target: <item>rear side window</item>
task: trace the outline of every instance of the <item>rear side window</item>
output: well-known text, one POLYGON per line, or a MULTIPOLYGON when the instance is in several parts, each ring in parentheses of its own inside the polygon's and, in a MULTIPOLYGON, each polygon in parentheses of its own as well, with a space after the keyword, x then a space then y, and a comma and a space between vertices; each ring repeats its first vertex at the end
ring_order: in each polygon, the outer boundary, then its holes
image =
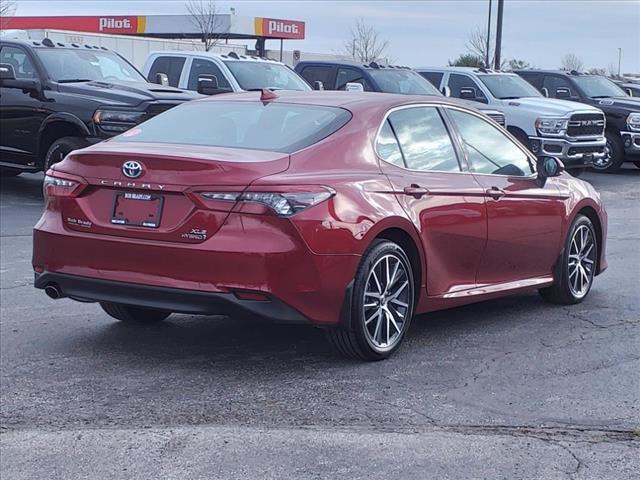
POLYGON ((330 135, 351 120, 351 113, 344 109, 332 107, 279 103, 212 101, 196 101, 183 104, 153 118, 124 134, 117 137, 112 141, 181 144, 226 147, 292 153, 316 143, 330 135))
POLYGON ((386 120, 381 129, 376 141, 376 150, 379 156, 386 161, 401 167, 405 167, 405 165, 400 148, 398 144, 397 140, 388 120, 386 120))
POLYGON ((460 168, 451 139, 440 114, 435 107, 415 107, 395 111, 389 115, 389 121, 397 137, 407 168, 422 171, 459 172, 460 168))
POLYGON ((418 72, 433 85, 437 88, 439 88, 444 74, 441 72, 418 72))
POLYGON ((150 69, 148 76, 148 81, 155 82, 157 72, 158 73, 163 73, 167 75, 169 80, 169 86, 178 87, 181 74, 185 61, 184 57, 161 56, 155 59, 150 69))
POLYGON ((217 78, 219 88, 224 89, 231 89, 229 83, 222 72, 216 64, 209 60, 197 58, 193 58, 189 75, 187 90, 197 90, 199 76, 204 74, 213 75, 217 78))
POLYGON ((335 87, 335 68, 328 66, 307 66, 302 69, 301 76, 312 85, 317 81, 322 82, 326 90, 333 90, 335 87))

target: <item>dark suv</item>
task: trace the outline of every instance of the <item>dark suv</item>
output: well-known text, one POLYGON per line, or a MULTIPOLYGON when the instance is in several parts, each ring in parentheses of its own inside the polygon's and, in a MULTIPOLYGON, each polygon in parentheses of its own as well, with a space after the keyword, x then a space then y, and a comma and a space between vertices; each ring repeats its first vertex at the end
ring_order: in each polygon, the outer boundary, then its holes
MULTIPOLYGON (((419 74, 408 67, 388 65, 381 65, 374 62, 367 64, 345 61, 300 61, 294 69, 311 85, 317 87, 320 83, 325 90, 347 90, 355 84, 360 86, 363 91, 380 92, 413 95, 424 95, 443 96, 441 92, 419 74)), ((474 102, 461 100, 460 102, 479 110, 501 125, 505 127, 505 117, 503 113, 497 110, 480 106, 474 102)))
POLYGON ((606 125, 607 155, 601 159, 595 160, 592 166, 596 171, 615 172, 626 161, 632 162, 640 169, 640 98, 631 97, 620 87, 604 76, 585 74, 574 71, 569 72, 564 71, 521 70, 515 72, 526 80, 548 97, 569 100, 589 104, 602 110, 606 118, 606 125))
POLYGON ((40 42, 1 39, 0 44, 0 169, 3 176, 13 176, 21 173, 47 170, 49 166, 63 159, 70 151, 84 147, 123 132, 141 122, 184 101, 199 97, 196 93, 149 83, 132 65, 119 55, 104 48, 86 45, 54 43, 48 38, 40 42))

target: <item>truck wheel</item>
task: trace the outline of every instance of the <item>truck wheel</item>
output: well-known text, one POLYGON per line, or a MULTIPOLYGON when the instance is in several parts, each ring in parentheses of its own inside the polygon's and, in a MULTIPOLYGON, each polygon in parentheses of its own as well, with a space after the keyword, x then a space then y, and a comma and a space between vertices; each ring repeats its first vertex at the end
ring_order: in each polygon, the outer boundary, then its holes
POLYGON ((22 173, 22 170, 10 168, 9 168, 4 167, 0 168, 0 176, 4 178, 16 177, 22 173))
POLYGON ((85 139, 78 137, 63 137, 54 141, 49 148, 45 156, 43 164, 43 169, 45 172, 53 165, 61 161, 72 151, 83 148, 90 144, 85 139))
POLYGON ((395 243, 385 240, 377 240, 364 256, 355 277, 351 317, 351 331, 337 328, 327 329, 326 334, 329 341, 339 353, 349 358, 370 361, 382 360, 392 355, 400 346, 409 327, 413 314, 415 298, 414 293, 414 279, 410 263, 403 249, 395 243))
POLYGON ((171 315, 171 312, 147 308, 130 306, 117 303, 107 302, 100 302, 100 305, 105 312, 111 317, 126 323, 148 324, 157 323, 164 320, 171 315))
POLYGON ((605 134, 606 138, 606 145, 605 150, 606 154, 604 158, 594 161, 592 167, 595 171, 607 173, 613 173, 617 171, 624 161, 624 157, 625 155, 622 141, 619 134, 607 131, 605 134))

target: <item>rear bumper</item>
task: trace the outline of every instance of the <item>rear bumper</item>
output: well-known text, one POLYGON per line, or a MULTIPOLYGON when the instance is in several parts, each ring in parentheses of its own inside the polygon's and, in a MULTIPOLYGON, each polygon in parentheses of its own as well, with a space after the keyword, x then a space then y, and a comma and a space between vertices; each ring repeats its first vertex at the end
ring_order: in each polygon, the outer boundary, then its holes
POLYGON ((565 139, 559 138, 537 137, 530 137, 530 142, 534 153, 538 156, 552 156, 560 159, 568 168, 572 168, 589 166, 597 159, 604 158, 606 154, 605 150, 606 142, 604 138, 596 140, 571 142, 565 139))
POLYGON ((276 298, 269 296, 264 300, 242 300, 232 293, 219 293, 180 289, 111 281, 93 278, 49 272, 35 273, 35 288, 43 289, 48 286, 55 286, 62 296, 83 301, 103 301, 159 309, 179 313, 211 315, 221 314, 230 316, 239 315, 247 315, 281 323, 310 323, 303 315, 276 298))
POLYGON ((295 227, 287 221, 256 215, 231 215, 216 234, 200 244, 152 241, 70 230, 64 226, 59 212, 46 211, 33 232, 33 265, 35 270, 43 273, 36 278, 36 287, 43 288, 50 282, 57 283, 66 296, 95 301, 107 301, 187 313, 224 314, 243 312, 286 322, 296 322, 302 319, 318 325, 330 325, 340 322, 346 289, 354 276, 361 256, 354 254, 315 254, 307 246, 295 227), (237 295, 244 292, 266 295, 269 301, 240 300, 237 295))

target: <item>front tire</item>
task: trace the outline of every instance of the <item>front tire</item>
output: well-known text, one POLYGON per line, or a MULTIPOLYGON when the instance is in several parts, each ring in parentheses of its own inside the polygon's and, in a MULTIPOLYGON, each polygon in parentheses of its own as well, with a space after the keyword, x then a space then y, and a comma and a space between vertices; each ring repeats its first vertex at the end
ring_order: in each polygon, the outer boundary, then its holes
POLYGON ((43 169, 45 172, 53 165, 63 160, 71 152, 88 146, 88 142, 84 139, 79 137, 63 137, 54 141, 49 148, 45 156, 43 164, 43 169))
POLYGON ((567 305, 580 303, 584 300, 591 289, 597 266, 599 248, 597 242, 597 238, 594 227, 590 219, 582 215, 578 215, 572 224, 567 237, 562 257, 556 273, 555 282, 552 286, 538 290, 542 297, 551 303, 567 305))
POLYGON ((605 150, 607 154, 604 159, 597 160, 592 164, 592 168, 597 172, 610 173, 614 173, 618 171, 625 159, 625 154, 621 138, 618 133, 608 131, 605 132, 606 140, 606 145, 605 150))
POLYGON ((171 313, 163 310, 152 309, 132 306, 109 302, 100 302, 100 305, 105 312, 111 317, 126 323, 137 324, 151 324, 161 322, 171 315, 171 313))
POLYGON ((347 330, 338 328, 326 330, 329 342, 344 356, 367 361, 375 361, 389 358, 400 346, 409 327, 414 312, 415 294, 414 278, 410 262, 402 248, 395 243, 381 239, 374 242, 363 258, 355 277, 351 313, 351 329, 347 330))

